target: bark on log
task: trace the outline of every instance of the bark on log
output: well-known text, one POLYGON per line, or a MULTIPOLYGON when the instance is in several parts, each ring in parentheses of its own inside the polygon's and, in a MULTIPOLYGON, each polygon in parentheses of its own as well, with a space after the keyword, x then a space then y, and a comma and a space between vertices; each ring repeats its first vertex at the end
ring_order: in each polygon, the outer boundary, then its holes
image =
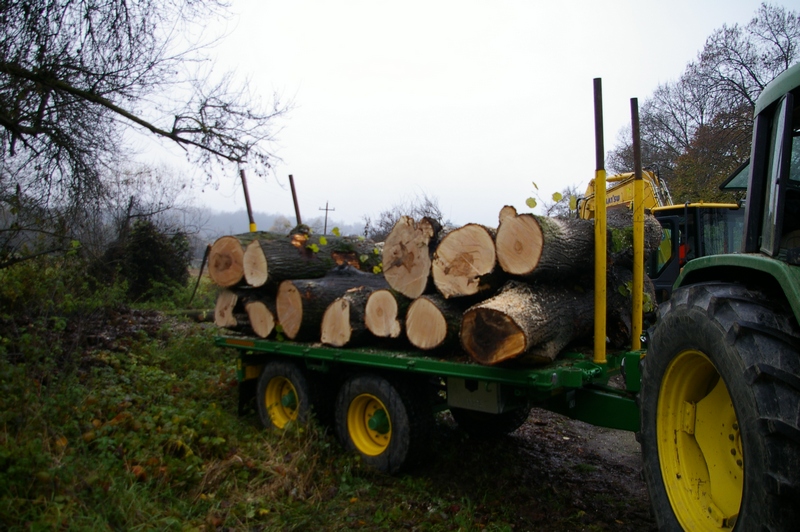
POLYGON ((492 365, 520 357, 539 362, 552 361, 568 344, 593 333, 593 293, 559 284, 528 285, 517 281, 509 281, 498 294, 469 308, 464 314, 460 336, 462 346, 476 362, 486 365, 492 365))
POLYGON ((468 224, 450 232, 442 238, 436 248, 431 268, 433 280, 438 292, 445 298, 469 296, 494 290, 498 284, 498 278, 495 274, 496 256, 493 230, 478 224, 468 224))
POLYGON ((427 217, 415 222, 412 217, 402 216, 396 223, 384 243, 382 257, 383 270, 387 281, 394 290, 412 299, 416 298, 423 294, 428 286, 430 277, 432 249, 437 242, 440 227, 438 223, 427 217))
POLYGON ((421 296, 412 302, 406 315, 406 335, 411 344, 422 350, 429 350, 457 344, 461 324, 463 309, 452 301, 435 294, 421 296))
POLYGON ((281 238, 255 239, 247 245, 243 255, 243 276, 248 285, 259 287, 268 283, 275 286, 283 280, 321 278, 335 266, 348 265, 366 272, 375 272, 380 266, 380 246, 374 242, 353 237, 339 237, 331 235, 309 235, 302 233, 297 233, 281 238))
POLYGON ((317 279, 285 280, 279 285, 276 302, 278 320, 284 333, 289 339, 301 341, 319 341, 321 332, 320 327, 323 315, 330 304, 350 289, 361 286, 380 288, 386 288, 385 279, 379 275, 365 273, 349 266, 335 268, 323 278, 317 279))
MULTIPOLYGON (((631 344, 632 322, 632 281, 633 275, 631 270, 623 266, 616 265, 609 268, 607 279, 607 305, 606 334, 611 348, 630 348, 631 344)), ((656 309, 656 297, 654 285, 648 277, 644 275, 643 296, 643 314, 653 313, 656 309)))
POLYGON ((321 343, 336 347, 361 345, 371 335, 365 324, 365 311, 369 295, 374 289, 363 286, 349 289, 345 294, 333 301, 327 308, 322 318, 321 327, 321 343))
POLYGON ((402 331, 401 319, 405 317, 409 303, 409 299, 398 292, 390 289, 380 289, 369 293, 365 309, 365 324, 368 330, 375 336, 381 338, 398 338, 402 331))

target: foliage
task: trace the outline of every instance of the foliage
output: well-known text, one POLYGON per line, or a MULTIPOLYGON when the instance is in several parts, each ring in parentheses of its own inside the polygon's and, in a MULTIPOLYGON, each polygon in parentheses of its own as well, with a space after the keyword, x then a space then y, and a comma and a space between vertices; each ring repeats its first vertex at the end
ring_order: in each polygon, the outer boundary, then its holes
POLYGON ((571 185, 566 187, 560 192, 554 192, 551 197, 550 201, 542 200, 538 192, 538 187, 534 181, 533 186, 535 190, 533 197, 529 197, 526 201, 526 205, 532 209, 536 208, 541 201, 544 216, 560 218, 571 218, 577 216, 577 201, 581 194, 576 185, 571 185))
MULTIPOLYGON (((642 161, 649 165, 657 165, 676 202, 705 200, 732 201, 738 198, 719 191, 718 187, 749 155, 754 104, 759 94, 768 83, 800 58, 800 14, 785 8, 764 3, 758 9, 752 20, 744 26, 724 25, 712 33, 696 60, 688 64, 683 74, 677 81, 663 84, 640 107, 640 125, 642 161)), ((634 167, 630 128, 625 128, 618 137, 618 147, 609 154, 608 167, 614 173, 630 172, 634 167)))

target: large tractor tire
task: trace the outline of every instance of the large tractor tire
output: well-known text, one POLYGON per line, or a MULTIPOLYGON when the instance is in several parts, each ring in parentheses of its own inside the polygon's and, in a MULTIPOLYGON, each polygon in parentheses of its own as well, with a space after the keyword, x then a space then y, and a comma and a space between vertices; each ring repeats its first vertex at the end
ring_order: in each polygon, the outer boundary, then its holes
POLYGON ((641 439, 645 477, 659 530, 792 530, 800 521, 800 427, 800 332, 792 312, 777 300, 737 284, 710 283, 681 288, 662 306, 642 368, 641 413, 641 439))
POLYGON ((343 383, 337 398, 335 411, 337 434, 345 448, 360 455, 364 462, 384 472, 394 473, 417 463, 426 455, 433 428, 433 415, 430 403, 418 389, 401 380, 391 381, 374 374, 361 374, 350 378, 343 383))
POLYGON ((498 414, 494 414, 459 408, 450 408, 451 413, 459 427, 473 437, 479 439, 490 439, 512 433, 524 424, 530 415, 530 408, 519 408, 498 414))
POLYGON ((295 363, 283 361, 271 361, 264 367, 258 382, 257 393, 258 411, 262 424, 269 429, 284 429, 289 422, 305 423, 308 419, 312 401, 309 384, 304 373, 295 363))

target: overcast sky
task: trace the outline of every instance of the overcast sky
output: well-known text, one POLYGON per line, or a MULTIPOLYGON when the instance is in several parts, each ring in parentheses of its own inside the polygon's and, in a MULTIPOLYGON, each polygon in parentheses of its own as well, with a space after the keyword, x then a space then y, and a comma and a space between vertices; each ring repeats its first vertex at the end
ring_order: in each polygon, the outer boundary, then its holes
MULTIPOLYGON (((303 218, 313 218, 329 203, 334 219, 352 223, 423 194, 436 198, 446 217, 458 225, 473 222, 496 226, 498 210, 509 203, 522 212, 536 182, 543 199, 571 184, 583 190, 595 172, 592 79, 603 78, 606 150, 614 148, 620 130, 630 123, 630 98, 637 97, 641 104, 659 84, 677 79, 713 31, 725 24, 747 24, 760 4, 755 0, 662 0, 462 1, 293 1, 232 0, 233 16, 226 24, 228 35, 216 51, 219 65, 250 78, 252 87, 267 100, 276 92, 294 107, 282 120, 273 150, 281 159, 267 181, 249 180, 255 210, 294 214, 287 176, 293 173, 303 218)), ((207 189, 200 195, 201 203, 219 210, 238 210, 245 205, 237 176, 219 176, 220 189, 207 189)))

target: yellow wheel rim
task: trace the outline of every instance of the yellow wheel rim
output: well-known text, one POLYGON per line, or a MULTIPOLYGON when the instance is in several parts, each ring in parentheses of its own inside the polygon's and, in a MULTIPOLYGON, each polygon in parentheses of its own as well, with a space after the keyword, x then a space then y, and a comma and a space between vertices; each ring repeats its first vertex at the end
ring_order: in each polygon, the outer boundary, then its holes
POLYGON ((265 402, 267 411, 274 426, 280 429, 284 428, 289 422, 297 419, 299 408, 299 401, 297 392, 291 381, 285 377, 278 376, 271 379, 267 384, 264 400, 265 402))
POLYGON ((350 437, 358 451, 367 456, 377 456, 386 450, 391 440, 391 420, 384 404, 375 396, 368 394, 361 394, 353 399, 348 408, 347 415, 347 426, 350 437))
POLYGON ((661 471, 668 497, 679 522, 685 530, 716 530, 732 528, 739 513, 743 491, 743 451, 739 426, 728 390, 711 361, 700 351, 687 350, 675 357, 666 370, 659 394, 657 413, 657 436, 661 471))

